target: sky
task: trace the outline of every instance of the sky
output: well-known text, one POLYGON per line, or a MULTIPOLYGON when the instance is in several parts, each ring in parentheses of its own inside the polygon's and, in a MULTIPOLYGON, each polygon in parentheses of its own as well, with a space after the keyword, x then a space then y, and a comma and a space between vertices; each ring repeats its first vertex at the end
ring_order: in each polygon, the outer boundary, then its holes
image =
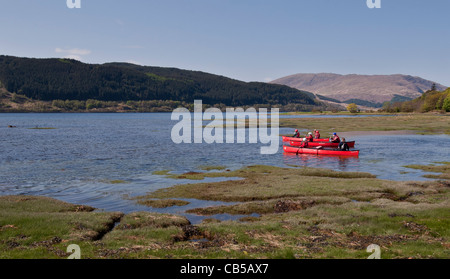
POLYGON ((268 81, 298 73, 377 74, 404 74, 417 76, 450 86, 450 21, 448 17, 450 0, 380 0, 381 8, 370 9, 365 0, 129 0, 80 0, 81 8, 69 9, 65 0, 0 0, 0 55, 43 58, 56 57, 69 57, 88 63, 127 62, 149 66, 173 67, 207 72, 245 81, 268 81))

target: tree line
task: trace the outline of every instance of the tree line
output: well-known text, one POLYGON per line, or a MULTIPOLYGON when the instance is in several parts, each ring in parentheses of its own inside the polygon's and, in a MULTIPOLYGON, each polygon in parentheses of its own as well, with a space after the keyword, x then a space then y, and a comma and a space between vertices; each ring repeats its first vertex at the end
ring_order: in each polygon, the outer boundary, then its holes
POLYGON ((420 112, 441 111, 450 112, 450 87, 444 91, 437 91, 435 87, 416 98, 412 100, 401 102, 388 102, 383 105, 383 111, 390 112, 420 112))
MULTIPOLYGON (((98 104, 87 100, 94 100, 104 102, 151 101, 174 101, 190 103, 197 99, 201 99, 203 103, 211 105, 220 104, 233 107, 259 104, 284 106, 294 104, 306 111, 314 107, 320 107, 325 105, 317 100, 312 93, 301 91, 287 86, 256 82, 244 82, 203 72, 183 70, 174 68, 150 67, 124 63, 87 64, 71 59, 45 59, 23 58, 8 56, 0 56, 0 82, 7 91, 28 97, 33 100, 50 101, 57 100, 54 105, 59 107, 68 106, 60 101, 71 100, 84 101, 86 109, 95 108, 98 104)), ((74 102, 70 106, 81 109, 80 104, 74 102)))

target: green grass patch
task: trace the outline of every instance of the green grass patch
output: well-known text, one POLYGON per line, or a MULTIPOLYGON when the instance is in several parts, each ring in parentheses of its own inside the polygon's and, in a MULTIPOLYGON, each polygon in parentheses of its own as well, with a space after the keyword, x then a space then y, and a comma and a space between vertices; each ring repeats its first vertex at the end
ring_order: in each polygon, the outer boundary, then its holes
POLYGON ((225 170, 226 168, 226 166, 216 166, 202 165, 204 166, 199 166, 199 169, 202 170, 206 171, 217 170, 225 170))
POLYGON ((137 203, 143 205, 150 207, 157 208, 165 208, 175 206, 184 206, 190 204, 189 202, 181 200, 169 199, 138 199, 137 203))
POLYGON ((399 114, 395 116, 383 117, 359 117, 337 118, 308 118, 308 122, 301 118, 290 118, 280 119, 280 127, 301 127, 309 130, 316 129, 320 129, 322 135, 335 132, 366 131, 400 131, 409 130, 417 133, 432 134, 450 134, 449 116, 447 115, 423 114, 399 114))
MULTIPOLYGON (((59 258, 68 256, 65 250, 66 243, 83 243, 86 241, 93 241, 101 237, 118 220, 122 217, 122 213, 107 212, 103 213, 97 212, 92 212, 93 208, 84 206, 70 204, 47 198, 39 197, 15 196, 0 197, 0 250, 8 253, 0 253, 0 258, 59 258)), ((87 254, 90 249, 86 248, 90 245, 83 246, 87 254)))
POLYGON ((226 181, 214 183, 204 183, 177 185, 172 187, 158 190, 148 195, 147 198, 196 198, 194 199, 240 202, 256 200, 267 200, 281 198, 304 196, 321 196, 327 194, 344 194, 364 192, 369 189, 378 190, 382 188, 381 181, 374 179, 373 175, 365 173, 350 173, 338 172, 330 170, 320 170, 308 168, 283 168, 264 166, 250 166, 245 168, 229 172, 195 174, 196 178, 200 179, 204 177, 241 177, 245 179, 241 180, 226 181))
POLYGON ((441 173, 440 175, 435 175, 431 174, 423 175, 425 177, 435 179, 443 179, 450 180, 450 162, 435 162, 435 164, 427 165, 408 165, 403 167, 414 169, 418 169, 422 170, 426 172, 430 172, 441 173))
POLYGON ((185 198, 236 202, 236 204, 195 209, 188 212, 204 215, 226 214, 245 215, 257 213, 258 217, 245 217, 235 221, 219 221, 212 218, 194 226, 183 216, 145 212, 138 212, 127 214, 108 212, 96 212, 93 208, 70 204, 48 198, 20 196, 0 197, 0 258, 67 258, 68 254, 65 250, 69 244, 81 245, 82 258, 177 259, 302 259, 343 258, 366 259, 370 254, 365 249, 373 243, 381 247, 381 258, 449 258, 450 223, 449 184, 443 181, 409 182, 381 180, 364 173, 341 173, 305 168, 282 168, 256 165, 233 171, 202 173, 198 177, 242 177, 238 180, 179 185, 149 193, 144 200, 162 200, 165 204, 185 198))
POLYGON ((160 170, 158 171, 153 171, 152 174, 155 175, 168 175, 170 172, 170 170, 160 170))

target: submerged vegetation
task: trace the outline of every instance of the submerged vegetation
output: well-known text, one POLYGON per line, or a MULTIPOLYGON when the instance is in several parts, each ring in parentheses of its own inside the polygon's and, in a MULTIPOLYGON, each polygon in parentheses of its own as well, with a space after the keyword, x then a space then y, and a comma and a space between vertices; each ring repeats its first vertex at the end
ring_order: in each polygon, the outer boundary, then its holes
POLYGON ((50 127, 32 127, 34 128, 29 128, 27 129, 36 130, 54 130, 58 128, 50 127))
MULTIPOLYGON (((381 247, 381 258, 449 258, 450 237, 449 181, 444 179, 424 182, 402 182, 381 180, 368 173, 351 173, 296 167, 281 168, 266 166, 250 166, 234 171, 196 173, 197 178, 217 176, 242 178, 241 180, 177 185, 138 197, 136 201, 153 206, 160 200, 161 204, 177 205, 177 201, 187 198, 236 202, 233 204, 191 209, 188 213, 208 216, 202 223, 193 225, 183 216, 145 212, 138 212, 127 214, 108 212, 97 212, 92 208, 69 204, 48 198, 17 196, 0 197, 0 258, 65 258, 69 255, 65 250, 70 243, 80 245, 82 258, 309 258, 368 258, 366 248, 373 243, 381 247), (236 221, 218 221, 213 215, 223 213, 248 216, 236 221)), ((439 163, 436 167, 449 164, 439 163)), ((448 172, 448 168, 438 170, 448 172)))

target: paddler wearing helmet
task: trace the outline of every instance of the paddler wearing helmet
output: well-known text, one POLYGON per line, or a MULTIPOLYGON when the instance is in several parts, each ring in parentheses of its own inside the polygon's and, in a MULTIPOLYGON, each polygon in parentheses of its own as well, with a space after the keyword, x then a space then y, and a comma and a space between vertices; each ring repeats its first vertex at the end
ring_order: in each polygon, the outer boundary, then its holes
POLYGON ((299 148, 307 148, 308 146, 308 139, 306 138, 305 137, 302 141, 301 146, 300 144, 299 148))
POLYGON ((338 135, 336 134, 338 133, 333 133, 333 135, 331 139, 331 142, 334 143, 340 143, 340 139, 338 135))
POLYGON ((292 137, 296 138, 300 138, 301 137, 299 132, 298 129, 296 129, 294 135, 292 137))
POLYGON ((312 132, 309 132, 307 137, 306 138, 308 141, 313 142, 314 138, 313 137, 312 132))

